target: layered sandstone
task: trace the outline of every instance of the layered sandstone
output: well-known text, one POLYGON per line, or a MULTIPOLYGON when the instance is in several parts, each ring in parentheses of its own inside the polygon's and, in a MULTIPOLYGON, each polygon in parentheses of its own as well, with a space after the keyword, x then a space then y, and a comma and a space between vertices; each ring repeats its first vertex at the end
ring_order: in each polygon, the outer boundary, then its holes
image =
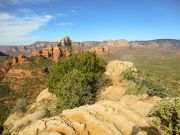
POLYGON ((144 134, 148 134, 159 135, 159 131, 150 127, 148 121, 148 116, 147 118, 148 113, 153 106, 161 99, 157 97, 150 98, 146 95, 140 97, 128 95, 119 95, 119 100, 117 101, 106 100, 102 100, 98 102, 93 105, 87 105, 77 108, 69 110, 65 110, 60 114, 49 118, 45 118, 44 112, 39 110, 45 103, 49 104, 53 97, 46 89, 40 95, 45 97, 40 98, 39 95, 34 104, 29 107, 29 113, 23 116, 16 117, 12 120, 10 116, 4 125, 9 128, 12 135, 34 135, 39 134, 43 135, 47 134, 60 135, 75 135, 73 134, 82 135, 132 135, 133 133, 144 134))
POLYGON ((110 52, 113 52, 121 50, 128 49, 129 48, 129 44, 127 40, 122 40, 124 39, 120 40, 115 40, 105 41, 99 44, 109 47, 108 48, 110 52))
POLYGON ((104 56, 108 55, 109 51, 108 47, 106 46, 98 46, 89 50, 91 52, 95 52, 96 54, 96 55, 100 56, 104 56))
MULTIPOLYGON (((149 126, 149 121, 148 114, 152 107, 158 103, 161 99, 157 97, 150 97, 147 95, 138 96, 130 95, 125 95, 126 87, 120 82, 106 88, 101 92, 97 98, 97 102, 92 105, 86 105, 76 108, 68 110, 64 110, 61 114, 57 112, 52 109, 56 107, 56 97, 52 94, 48 92, 48 89, 42 91, 35 101, 32 105, 28 106, 26 113, 21 115, 12 114, 7 120, 4 124, 4 127, 10 131, 11 135, 59 135, 148 135, 159 135, 160 133, 158 130, 149 126), (47 117, 43 110, 44 107, 46 107, 50 110, 51 116, 47 117)), ((137 71, 132 62, 128 62, 118 61, 113 61, 108 64, 106 74, 110 76, 114 82, 116 78, 121 75, 124 70, 129 69, 135 72, 137 71)))
POLYGON ((122 71, 129 70, 130 70, 134 72, 135 74, 137 71, 137 70, 133 63, 129 61, 125 61, 113 60, 115 61, 110 61, 108 65, 106 66, 106 70, 105 74, 109 76, 110 76, 111 79, 115 85, 121 83, 123 79, 122 73, 124 72, 122 71))
POLYGON ((80 52, 79 48, 75 45, 69 37, 65 37, 56 44, 54 44, 46 48, 44 48, 40 51, 34 52, 30 55, 33 56, 39 56, 37 57, 41 56, 47 58, 52 58, 54 62, 55 61, 56 62, 60 60, 60 58, 67 57, 68 57, 75 53, 76 54, 80 52), (77 47, 75 49, 74 45, 75 46, 77 47))

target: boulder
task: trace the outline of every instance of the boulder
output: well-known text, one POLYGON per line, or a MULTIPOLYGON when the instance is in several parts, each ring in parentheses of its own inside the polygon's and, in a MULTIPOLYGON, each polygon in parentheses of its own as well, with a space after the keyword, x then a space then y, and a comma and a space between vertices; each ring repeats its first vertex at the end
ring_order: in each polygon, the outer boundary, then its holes
POLYGON ((119 82, 123 80, 122 72, 128 69, 134 72, 135 74, 137 71, 137 70, 132 62, 126 61, 122 61, 116 60, 114 61, 110 61, 106 67, 106 71, 105 74, 109 76, 110 76, 110 77, 112 80, 114 84, 119 84, 119 82))

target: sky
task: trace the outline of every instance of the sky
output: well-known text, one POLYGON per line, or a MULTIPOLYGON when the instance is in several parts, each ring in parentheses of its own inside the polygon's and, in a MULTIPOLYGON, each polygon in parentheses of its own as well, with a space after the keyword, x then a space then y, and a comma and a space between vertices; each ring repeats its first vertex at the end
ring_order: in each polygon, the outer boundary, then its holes
POLYGON ((180 0, 0 0, 0 45, 26 45, 31 44, 36 41, 58 41, 65 36, 70 36, 73 41, 98 41, 109 40, 126 39, 130 41, 135 40, 146 40, 167 38, 180 39, 180 0))

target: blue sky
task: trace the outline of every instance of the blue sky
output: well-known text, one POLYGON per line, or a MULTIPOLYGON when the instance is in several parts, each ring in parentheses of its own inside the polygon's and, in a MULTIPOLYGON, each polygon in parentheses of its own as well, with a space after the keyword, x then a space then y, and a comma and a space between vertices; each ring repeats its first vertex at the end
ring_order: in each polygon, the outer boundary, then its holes
POLYGON ((30 44, 36 41, 56 41, 60 40, 63 36, 68 35, 75 41, 81 41, 94 40, 98 41, 114 39, 141 40, 146 40, 163 38, 167 38, 180 39, 180 0, 0 0, 0 45, 17 44, 17 45, 24 44, 30 44))

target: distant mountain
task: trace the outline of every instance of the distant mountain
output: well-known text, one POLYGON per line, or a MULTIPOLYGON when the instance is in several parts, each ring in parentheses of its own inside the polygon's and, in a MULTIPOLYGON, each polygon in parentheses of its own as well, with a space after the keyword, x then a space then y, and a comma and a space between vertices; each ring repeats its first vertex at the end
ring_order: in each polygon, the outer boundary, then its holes
POLYGON ((52 44, 57 43, 55 42, 42 41, 38 41, 30 45, 25 45, 9 46, 0 46, 0 51, 7 54, 12 56, 15 55, 22 54, 26 55, 32 52, 33 51, 37 51, 43 49, 41 48, 45 48, 51 45, 52 44))
POLYGON ((169 45, 170 46, 177 48, 180 48, 180 40, 172 39, 155 39, 155 40, 141 41, 130 41, 129 44, 133 46, 133 43, 138 43, 145 46, 152 44, 155 44, 160 46, 160 47, 169 45))
POLYGON ((9 56, 7 54, 0 52, 0 56, 9 56))
POLYGON ((102 42, 94 41, 86 41, 84 42, 76 42, 76 43, 81 49, 82 50, 86 50, 97 46, 102 42))
POLYGON ((36 47, 47 47, 51 45, 52 44, 56 44, 58 42, 54 42, 44 41, 36 41, 36 42, 28 46, 30 46, 33 47, 31 46, 36 47))
MULTIPOLYGON (((136 49, 154 49, 167 50, 172 49, 176 50, 177 48, 179 51, 180 47, 180 40, 172 39, 154 39, 156 40, 140 41, 129 41, 129 42, 126 40, 112 40, 100 42, 96 41, 90 41, 80 42, 76 42, 76 43, 81 49, 82 50, 87 50, 95 47, 99 45, 108 46, 110 50, 116 51, 116 50, 124 48, 129 49, 127 48, 136 49)), ((57 42, 39 41, 36 42, 30 45, 8 46, 0 46, 0 51, 9 55, 14 56, 12 55, 22 54, 27 55, 33 52, 34 51, 42 50, 42 48, 46 48, 53 44, 57 44, 57 42)))

